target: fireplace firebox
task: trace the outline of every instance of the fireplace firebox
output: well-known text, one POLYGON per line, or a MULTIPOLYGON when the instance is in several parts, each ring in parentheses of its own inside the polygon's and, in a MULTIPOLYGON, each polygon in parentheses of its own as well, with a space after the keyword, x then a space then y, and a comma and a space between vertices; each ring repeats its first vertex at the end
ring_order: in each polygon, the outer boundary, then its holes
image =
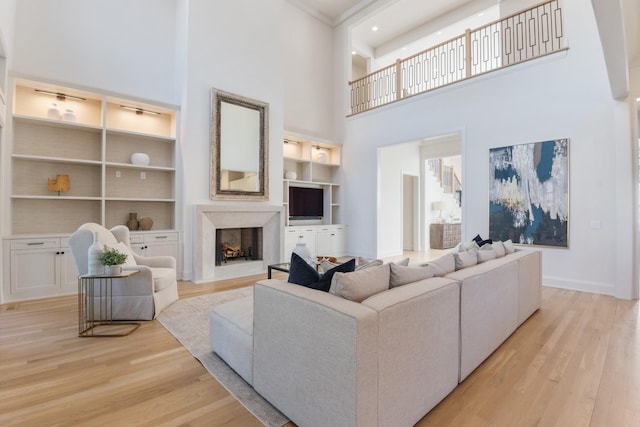
POLYGON ((224 265, 230 262, 248 261, 263 260, 262 248, 263 232, 261 227, 252 227, 250 228, 228 228, 216 230, 215 249, 215 265, 218 266, 224 265))

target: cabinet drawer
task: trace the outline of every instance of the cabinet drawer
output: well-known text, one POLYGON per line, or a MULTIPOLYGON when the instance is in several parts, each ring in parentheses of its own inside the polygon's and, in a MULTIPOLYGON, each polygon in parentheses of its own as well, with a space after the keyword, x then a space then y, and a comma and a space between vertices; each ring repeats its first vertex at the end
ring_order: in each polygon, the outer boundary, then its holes
POLYGON ((153 233, 144 235, 144 239, 145 243, 161 242, 170 241, 177 241, 178 237, 177 233, 172 233, 168 232, 166 233, 153 233))
POLYGON ((136 244, 143 243, 144 241, 144 236, 140 234, 130 234, 130 244, 136 244))
POLYGON ((60 238, 34 238, 32 239, 19 239, 11 240, 11 250, 24 249, 54 248, 60 248, 60 238))

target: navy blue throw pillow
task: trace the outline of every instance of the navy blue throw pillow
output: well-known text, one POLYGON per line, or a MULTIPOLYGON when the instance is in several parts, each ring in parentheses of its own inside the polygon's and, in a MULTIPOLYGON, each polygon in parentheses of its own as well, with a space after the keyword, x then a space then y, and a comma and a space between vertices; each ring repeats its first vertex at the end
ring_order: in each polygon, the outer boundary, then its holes
POLYGON ((486 244, 492 244, 494 240, 490 239, 482 239, 479 234, 474 237, 473 240, 474 241, 481 247, 486 244))
POLYGON ((335 272, 353 272, 355 269, 355 259, 339 265, 327 271, 321 277, 318 272, 296 253, 292 253, 290 265, 288 282, 323 291, 328 292, 330 288, 332 277, 335 272))

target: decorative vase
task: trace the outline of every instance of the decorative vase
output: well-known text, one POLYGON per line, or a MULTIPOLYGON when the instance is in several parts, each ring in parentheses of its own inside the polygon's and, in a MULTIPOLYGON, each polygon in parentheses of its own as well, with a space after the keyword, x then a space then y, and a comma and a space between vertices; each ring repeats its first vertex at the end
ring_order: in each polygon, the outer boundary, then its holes
POLYGON ((308 263, 310 265, 315 268, 315 261, 312 257, 306 245, 306 243, 297 243, 294 249, 293 248, 293 253, 295 253, 308 263))
POLYGON ((291 180, 296 180, 297 178, 297 173, 294 171, 289 171, 285 173, 285 178, 291 180))
POLYGON ((153 224, 153 220, 149 217, 144 217, 139 220, 139 228, 142 230, 149 230, 152 228, 153 224))
POLYGON ((88 250, 88 275, 100 275, 104 273, 104 267, 99 260, 99 256, 103 249, 98 240, 98 232, 94 232, 93 243, 88 250))
POLYGON ((150 164, 150 158, 148 154, 146 153, 133 153, 131 156, 131 163, 135 165, 141 165, 145 166, 150 164))
POLYGON ((75 122, 76 120, 76 116, 75 112, 71 109, 66 109, 65 113, 62 116, 62 120, 70 122, 75 122))
POLYGON ((50 108, 48 109, 47 114, 47 118, 49 119, 58 120, 61 118, 61 114, 58 108, 56 103, 52 103, 50 108))
POLYGON ((111 265, 109 266, 105 266, 105 275, 110 276, 116 276, 122 273, 122 265, 111 265))
POLYGON ((137 213, 129 213, 129 219, 126 224, 126 225, 129 229, 134 231, 139 229, 139 222, 137 218, 137 213))

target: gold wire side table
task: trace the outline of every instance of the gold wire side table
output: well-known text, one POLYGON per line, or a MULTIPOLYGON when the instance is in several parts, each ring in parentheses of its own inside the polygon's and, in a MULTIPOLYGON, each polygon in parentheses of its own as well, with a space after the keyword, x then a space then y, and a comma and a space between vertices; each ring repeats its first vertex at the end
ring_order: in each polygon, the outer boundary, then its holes
POLYGON ((138 270, 127 270, 115 275, 79 275, 78 282, 79 337, 115 337, 128 335, 140 326, 140 322, 136 322, 120 320, 113 320, 113 280, 127 278, 138 273, 138 270), (117 326, 116 332, 101 331, 97 331, 96 328, 101 329, 112 330, 117 326), (97 328, 102 326, 106 328, 97 328))

